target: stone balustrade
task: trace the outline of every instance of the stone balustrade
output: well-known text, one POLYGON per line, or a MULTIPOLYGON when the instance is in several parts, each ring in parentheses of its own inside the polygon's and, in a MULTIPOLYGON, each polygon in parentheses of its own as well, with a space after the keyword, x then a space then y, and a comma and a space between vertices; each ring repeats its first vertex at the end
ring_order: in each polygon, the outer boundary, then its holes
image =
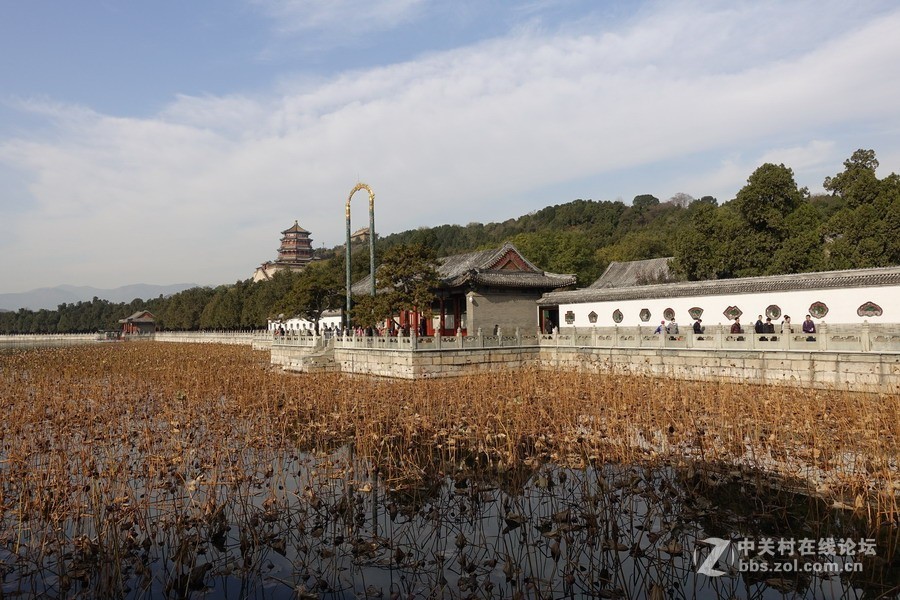
POLYGON ((234 345, 253 345, 261 343, 268 348, 270 336, 264 330, 241 330, 239 331, 163 331, 152 334, 152 339, 159 342, 182 343, 212 343, 234 345))
POLYGON ((70 345, 92 343, 100 341, 97 334, 92 333, 90 334, 28 334, 0 335, 0 348, 5 347, 27 347, 50 346, 70 345))
POLYGON ((815 334, 801 333, 799 324, 794 327, 795 332, 790 334, 759 334, 751 333, 731 334, 727 326, 711 326, 701 334, 695 334, 689 329, 676 334, 654 334, 651 327, 616 327, 568 328, 559 333, 549 334, 523 333, 519 331, 486 335, 480 331, 473 335, 465 335, 405 336, 358 336, 352 335, 331 337, 292 335, 274 337, 272 343, 279 346, 321 348, 329 344, 336 348, 368 349, 390 351, 418 351, 546 346, 586 348, 657 348, 713 350, 793 351, 816 352, 900 352, 900 324, 863 324, 861 325, 821 325, 815 334))
MULTIPOLYGON (((900 325, 864 324, 860 326, 821 326, 816 334, 732 334, 724 327, 714 325, 698 336, 691 331, 677 334, 653 334, 650 327, 626 327, 570 329, 554 334, 524 334, 520 332, 445 336, 404 336, 398 337, 273 335, 264 331, 237 331, 165 332, 135 338, 162 342, 244 344, 271 352, 272 364, 305 372, 332 371, 404 378, 446 377, 500 369, 535 368, 553 370, 567 369, 594 372, 618 372, 689 379, 726 380, 769 384, 773 383, 894 393, 900 392, 900 325)), ((0 335, 0 347, 101 343, 96 334, 0 335)))

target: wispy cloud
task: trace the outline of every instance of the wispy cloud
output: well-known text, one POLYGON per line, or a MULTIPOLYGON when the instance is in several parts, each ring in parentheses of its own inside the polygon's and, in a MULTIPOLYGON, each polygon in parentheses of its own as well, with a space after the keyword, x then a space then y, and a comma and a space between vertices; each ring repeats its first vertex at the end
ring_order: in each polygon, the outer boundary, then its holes
POLYGON ((251 4, 257 7, 274 20, 276 29, 285 33, 293 33, 307 31, 342 32, 345 36, 356 35, 367 31, 391 29, 412 19, 425 3, 425 0, 250 0, 251 4))
MULTIPOLYGON (((394 231, 429 224, 506 218, 571 198, 548 196, 525 206, 520 199, 531 191, 578 180, 599 182, 578 196, 628 199, 651 188, 661 198, 680 192, 730 199, 761 161, 783 162, 794 169, 800 185, 818 186, 824 174, 838 172, 853 130, 895 130, 900 125, 894 99, 900 94, 900 78, 893 67, 900 59, 900 10, 848 26, 839 4, 826 20, 812 4, 807 13, 788 8, 773 27, 771 10, 753 11, 753 3, 715 9, 688 3, 647 13, 617 29, 575 35, 520 29, 506 37, 408 62, 340 74, 323 80, 302 80, 250 95, 179 97, 153 118, 117 118, 82 107, 42 102, 28 108, 53 119, 53 131, 0 141, 0 162, 28 177, 28 210, 0 214, 21 256, 38 265, 48 281, 113 285, 135 281, 228 281, 249 276, 255 265, 274 256, 277 232, 297 217, 318 243, 337 244, 343 236, 343 201, 359 177, 376 189, 379 230, 394 231), (660 179, 655 168, 695 156, 721 156, 719 160, 686 168, 681 177, 660 179), (640 179, 610 190, 600 182, 623 170, 641 171, 640 179), (784 27, 803 27, 815 21, 819 34, 785 38, 784 27), (63 258, 45 239, 63 240, 70 252, 63 258), (735 48, 752 47, 744 61, 735 48)), ((410 15, 417 3, 377 3, 382 14, 410 15)), ((22 273, 21 266, 5 260, 0 275, 8 281, 22 273)), ((885 157, 898 157, 897 143, 884 149, 885 157)), ((296 2, 291 10, 304 6, 327 10, 320 4, 296 2)))

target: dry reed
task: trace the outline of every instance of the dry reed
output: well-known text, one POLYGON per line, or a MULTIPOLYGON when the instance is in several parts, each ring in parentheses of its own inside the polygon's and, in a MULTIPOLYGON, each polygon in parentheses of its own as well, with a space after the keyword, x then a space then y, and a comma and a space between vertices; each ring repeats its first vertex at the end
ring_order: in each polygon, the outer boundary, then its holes
MULTIPOLYGON (((523 371, 414 382, 333 375, 287 375, 270 369, 263 354, 229 346, 137 343, 0 353, 0 542, 20 568, 47 572, 57 592, 87 580, 103 594, 120 595, 127 581, 149 580, 148 547, 164 549, 166 593, 188 594, 206 579, 210 563, 198 559, 198 547, 235 537, 245 561, 260 547, 279 549, 285 538, 261 526, 291 512, 298 497, 312 514, 322 510, 323 482, 338 478, 367 493, 375 484, 402 491, 433 484, 466 469, 506 479, 522 469, 531 474, 543 464, 575 468, 602 464, 661 465, 684 470, 686 480, 729 481, 803 490, 853 512, 875 531, 881 524, 897 522, 899 412, 898 397, 793 388, 673 381, 642 377, 523 371), (344 447, 354 455, 331 470, 327 461, 302 469, 304 456, 323 456, 344 447)), ((331 489, 347 506, 330 505, 331 516, 355 519, 351 495, 331 489)))

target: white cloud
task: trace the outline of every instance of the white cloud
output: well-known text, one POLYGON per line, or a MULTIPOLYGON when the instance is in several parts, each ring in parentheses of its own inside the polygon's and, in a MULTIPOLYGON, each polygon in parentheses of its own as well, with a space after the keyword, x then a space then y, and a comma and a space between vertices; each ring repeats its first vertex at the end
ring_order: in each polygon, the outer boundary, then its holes
MULTIPOLYGON (((519 199, 530 191, 576 180, 597 180, 621 170, 647 170, 633 188, 657 190, 661 199, 679 191, 729 200, 762 161, 783 162, 795 170, 800 186, 840 170, 845 132, 861 126, 896 129, 900 80, 893 67, 900 58, 898 11, 849 29, 838 15, 825 20, 811 4, 808 15, 790 7, 775 23, 773 5, 744 4, 713 10, 688 4, 645 15, 622 30, 572 36, 521 30, 507 37, 409 62, 284 85, 274 92, 218 97, 176 97, 167 109, 149 119, 122 119, 63 104, 37 103, 31 109, 54 119, 54 131, 0 142, 0 161, 28 175, 33 207, 13 215, 19 253, 36 266, 24 269, 8 261, 0 269, 3 281, 23 281, 22 272, 35 275, 21 288, 62 282, 114 285, 137 281, 168 283, 175 281, 221 282, 247 277, 258 263, 274 257, 278 232, 297 218, 318 243, 339 244, 343 236, 343 202, 358 178, 375 188, 378 230, 388 232, 429 224, 507 218, 571 198, 547 197, 541 205, 524 205, 519 199), (659 182, 652 166, 699 155, 722 155, 713 171, 700 164, 673 183, 659 182), (816 22, 818 33, 785 39, 785 30, 816 22), (737 48, 750 47, 744 60, 737 48)), ((323 4, 295 2, 278 10, 310 11, 309 19, 334 19, 323 4)), ((382 18, 408 16, 417 3, 374 3, 382 18)), ((633 197, 632 190, 590 189, 580 197, 633 197)), ((354 228, 366 223, 366 210, 354 206, 354 228)), ((890 147, 884 156, 897 157, 897 147, 890 147)))
POLYGON ((671 190, 683 190, 698 198, 704 195, 715 196, 721 204, 733 199, 739 189, 745 185, 749 176, 763 163, 782 164, 791 168, 795 174, 795 180, 799 187, 807 187, 812 193, 823 192, 822 183, 826 176, 835 174, 842 169, 841 164, 845 157, 839 151, 835 142, 831 140, 813 140, 803 145, 781 148, 774 148, 747 156, 734 154, 724 157, 709 169, 699 164, 695 171, 683 174, 663 183, 662 186, 671 190))
POLYGON ((250 0, 252 4, 257 6, 276 22, 276 28, 285 33, 293 33, 305 31, 339 31, 347 35, 353 35, 372 30, 384 30, 391 29, 411 19, 424 4, 424 0, 250 0))

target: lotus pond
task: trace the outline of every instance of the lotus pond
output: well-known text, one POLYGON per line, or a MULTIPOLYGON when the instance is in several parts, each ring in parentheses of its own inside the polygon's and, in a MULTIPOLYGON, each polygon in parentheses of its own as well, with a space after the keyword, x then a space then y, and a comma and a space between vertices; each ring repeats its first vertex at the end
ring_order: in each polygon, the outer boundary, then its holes
POLYGON ((267 355, 239 347, 141 342, 109 345, 0 352, 0 597, 341 598, 891 598, 900 595, 897 494, 898 398, 823 391, 664 381, 647 378, 524 371, 436 381, 406 382, 334 375, 287 375, 269 368, 267 355))

